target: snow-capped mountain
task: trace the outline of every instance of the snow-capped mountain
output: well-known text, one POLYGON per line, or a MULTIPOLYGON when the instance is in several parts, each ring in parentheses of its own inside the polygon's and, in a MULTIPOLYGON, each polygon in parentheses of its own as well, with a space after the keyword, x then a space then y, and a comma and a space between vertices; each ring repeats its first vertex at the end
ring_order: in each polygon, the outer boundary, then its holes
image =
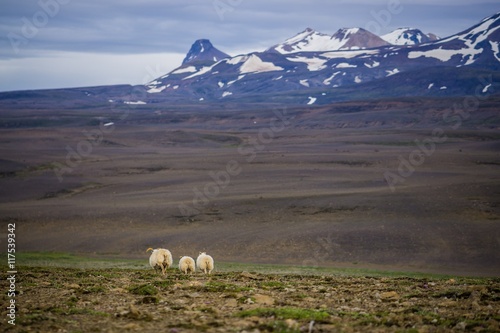
POLYGON ((299 52, 310 52, 325 51, 346 50, 361 49, 377 47, 389 45, 386 41, 364 29, 360 28, 347 28, 339 29, 336 33, 331 36, 316 31, 308 27, 307 29, 282 43, 273 46, 266 51, 269 52, 277 52, 283 54, 287 54, 299 52))
POLYGON ((384 41, 382 45, 368 32, 361 29, 341 29, 330 37, 308 29, 283 43, 274 46, 264 52, 257 52, 225 58, 213 63, 187 62, 180 67, 148 84, 146 88, 153 101, 168 97, 193 101, 214 101, 244 99, 250 100, 261 99, 276 101, 288 101, 319 104, 347 98, 369 96, 369 91, 373 91, 373 98, 381 95, 460 95, 473 93, 478 83, 470 79, 478 76, 479 71, 500 71, 500 12, 465 31, 441 40, 412 45, 391 45, 384 41))
POLYGON ((338 40, 340 45, 339 50, 354 50, 361 49, 374 48, 389 45, 389 44, 378 36, 364 29, 360 28, 344 28, 338 30, 332 37, 333 40, 338 40))
POLYGON ((413 45, 426 43, 440 39, 435 35, 431 33, 429 34, 424 34, 421 30, 413 28, 399 28, 387 34, 381 36, 381 38, 390 44, 395 45, 413 45))
POLYGON ((195 41, 184 59, 182 63, 183 65, 197 61, 210 61, 215 62, 225 58, 229 58, 229 55, 215 48, 212 44, 208 39, 200 39, 195 41))

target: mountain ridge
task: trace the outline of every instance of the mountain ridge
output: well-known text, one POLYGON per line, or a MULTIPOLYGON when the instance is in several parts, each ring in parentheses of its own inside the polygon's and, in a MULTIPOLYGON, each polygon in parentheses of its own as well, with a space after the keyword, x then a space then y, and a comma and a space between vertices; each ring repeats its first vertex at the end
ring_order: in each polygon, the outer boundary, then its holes
MULTIPOLYGON (((460 32, 439 40, 425 41, 419 29, 400 29, 402 33, 412 30, 413 34, 405 37, 406 41, 415 39, 420 43, 408 43, 401 45, 392 45, 385 41, 378 46, 368 48, 361 37, 368 36, 367 40, 372 40, 372 34, 359 28, 339 29, 332 37, 309 28, 290 38, 263 51, 231 56, 216 49, 207 38, 195 41, 181 65, 173 70, 143 85, 133 86, 112 86, 100 88, 96 98, 101 103, 123 103, 136 105, 169 103, 174 104, 231 103, 242 101, 266 102, 303 105, 317 105, 364 98, 418 96, 441 97, 474 95, 479 91, 485 94, 500 92, 500 16, 499 12, 460 32), (483 77, 487 73, 491 74, 489 84, 477 88, 477 77, 483 77), (344 49, 328 50, 333 44, 344 49), (322 50, 306 51, 318 47, 322 50)), ((16 96, 31 96, 35 99, 48 92, 33 94, 11 94, 0 93, 0 100, 12 99, 16 96)), ((78 96, 84 89, 74 90, 66 89, 67 96, 78 96)), ((90 100, 93 96, 86 94, 81 99, 90 100)))
MULTIPOLYGON (((444 39, 404 45, 392 45, 384 41, 371 48, 362 48, 362 43, 373 38, 373 34, 361 29, 340 29, 331 37, 309 28, 289 39, 283 44, 278 44, 262 52, 254 52, 224 59, 209 65, 182 67, 171 72, 161 80, 155 80, 148 88, 155 90, 166 86, 162 93, 201 101, 212 100, 234 100, 245 95, 264 94, 273 94, 287 92, 291 94, 312 89, 322 89, 329 90, 333 93, 336 88, 354 86, 407 72, 429 68, 471 66, 478 69, 496 71, 500 70, 500 13, 487 18, 470 28, 444 39), (334 43, 340 50, 328 50, 334 43), (324 51, 305 51, 318 48, 324 51), (362 36, 357 39, 352 36, 362 36)), ((450 90, 460 94, 460 89, 451 89, 447 91, 443 87, 442 91, 434 91, 429 93, 446 95, 450 90)), ((432 71, 434 77, 429 77, 429 85, 438 80, 440 75, 436 71, 432 71)), ((468 93, 464 87, 463 94, 468 93)), ((303 103, 310 102, 307 98, 303 103)))

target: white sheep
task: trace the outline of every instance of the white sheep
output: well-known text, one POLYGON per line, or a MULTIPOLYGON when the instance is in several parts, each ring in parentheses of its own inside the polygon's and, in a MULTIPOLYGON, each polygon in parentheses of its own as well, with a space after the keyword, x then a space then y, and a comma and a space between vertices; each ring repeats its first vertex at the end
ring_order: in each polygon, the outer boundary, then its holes
POLYGON ((182 256, 179 261, 179 270, 183 272, 184 274, 193 273, 195 272, 195 263, 194 259, 188 256, 182 256))
POLYGON ((214 261, 212 257, 204 252, 200 252, 198 257, 197 258, 196 263, 198 268, 206 274, 211 274, 211 273, 214 268, 214 261))
POLYGON ((152 251, 152 252, 149 259, 150 266, 155 269, 155 273, 159 267, 160 268, 162 272, 163 275, 166 275, 166 269, 167 269, 172 266, 173 261, 171 252, 169 250, 160 248, 158 249, 149 248, 145 251, 147 252, 152 251))

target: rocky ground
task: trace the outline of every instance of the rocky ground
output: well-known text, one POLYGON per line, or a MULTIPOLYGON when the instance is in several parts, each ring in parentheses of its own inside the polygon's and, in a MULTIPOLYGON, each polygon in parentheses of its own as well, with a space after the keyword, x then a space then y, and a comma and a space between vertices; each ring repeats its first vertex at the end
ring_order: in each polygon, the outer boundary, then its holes
MULTIPOLYGON (((242 271, 214 272, 210 277, 197 273, 192 276, 185 276, 175 269, 170 269, 166 277, 156 274, 153 270, 112 268, 104 269, 83 269, 52 267, 18 267, 15 327, 6 323, 6 310, 3 306, 2 325, 6 332, 205 332, 455 332, 463 331, 478 332, 498 332, 500 328, 500 278, 394 277, 326 275, 273 274, 242 271)), ((2 278, 2 289, 9 288, 2 278)), ((9 301, 3 292, 3 301, 9 301)))

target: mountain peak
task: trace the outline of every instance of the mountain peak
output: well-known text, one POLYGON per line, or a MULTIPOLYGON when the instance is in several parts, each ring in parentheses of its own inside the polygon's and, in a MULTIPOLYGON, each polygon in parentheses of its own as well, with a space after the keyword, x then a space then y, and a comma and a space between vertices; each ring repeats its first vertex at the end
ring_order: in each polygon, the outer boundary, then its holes
POLYGON ((378 36, 362 28, 340 28, 336 33, 332 35, 331 40, 337 40, 339 45, 338 49, 348 50, 351 49, 359 49, 372 48, 384 46, 389 45, 389 44, 378 36))
POLYGON ((331 36, 323 33, 318 32, 310 28, 307 28, 303 31, 288 39, 283 43, 275 45, 266 51, 277 52, 282 54, 286 54, 298 52, 315 52, 370 48, 384 46, 389 44, 377 36, 361 28, 345 28, 339 29, 336 33, 331 36))
POLYGON ((381 36, 381 38, 391 44, 396 45, 413 45, 425 43, 433 41, 439 39, 436 35, 432 34, 424 34, 421 30, 414 28, 406 27, 402 27, 404 28, 399 28, 385 35, 381 36))
POLYGON ((183 61, 182 65, 196 61, 211 61, 215 62, 224 58, 230 57, 229 55, 215 48, 212 44, 209 39, 197 39, 192 45, 189 51, 183 61))

